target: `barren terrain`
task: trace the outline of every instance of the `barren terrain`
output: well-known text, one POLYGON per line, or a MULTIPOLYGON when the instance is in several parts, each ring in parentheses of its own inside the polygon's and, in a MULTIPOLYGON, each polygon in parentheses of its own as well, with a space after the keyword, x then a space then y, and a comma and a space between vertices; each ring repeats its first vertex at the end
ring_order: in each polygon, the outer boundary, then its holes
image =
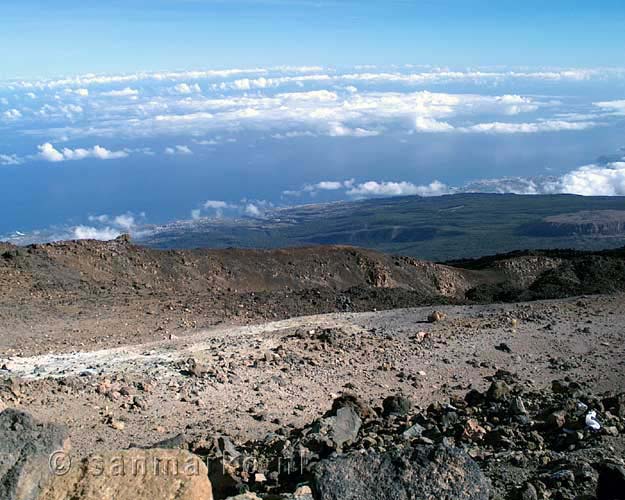
POLYGON ((439 308, 448 315, 443 322, 427 323, 430 307, 370 313, 347 313, 310 316, 252 326, 211 328, 177 339, 103 350, 24 357, 3 357, 4 373, 22 380, 10 404, 26 409, 42 420, 68 424, 77 454, 134 444, 147 445, 192 429, 200 429, 207 434, 225 433, 239 440, 255 438, 284 425, 302 425, 328 410, 333 398, 344 392, 356 393, 375 407, 390 393, 405 393, 422 406, 458 395, 473 387, 484 389, 487 377, 503 367, 533 380, 537 388, 548 385, 553 379, 567 377, 590 384, 598 392, 625 388, 625 297, 618 296, 491 306, 452 306, 439 308), (192 358, 207 374, 197 377, 189 369, 192 358), (125 422, 123 432, 110 425, 114 421, 125 422), (497 349, 503 341, 512 352, 497 349))
MULTIPOLYGON (((67 425, 75 457, 131 446, 150 446, 161 441, 226 435, 237 444, 302 427, 327 412, 337 396, 354 393, 371 408, 380 407, 384 398, 393 394, 408 398, 421 408, 462 398, 471 389, 485 390, 495 374, 504 370, 520 378, 531 390, 542 391, 555 380, 573 380, 597 395, 606 391, 622 392, 625 382, 625 295, 617 290, 622 276, 585 277, 579 270, 593 263, 609 270, 619 265, 620 256, 509 256, 488 262, 476 261, 453 267, 342 247, 277 251, 161 252, 135 247, 122 239, 111 243, 81 242, 21 248, 6 247, 1 258, 0 406, 26 410, 39 420, 67 425), (569 283, 573 293, 603 279, 614 283, 613 293, 524 302, 513 299, 544 291, 543 281, 555 295, 563 295, 562 283, 569 283), (478 303, 505 291, 511 303, 478 303)), ((622 442, 615 441, 613 446, 622 453, 622 442)))

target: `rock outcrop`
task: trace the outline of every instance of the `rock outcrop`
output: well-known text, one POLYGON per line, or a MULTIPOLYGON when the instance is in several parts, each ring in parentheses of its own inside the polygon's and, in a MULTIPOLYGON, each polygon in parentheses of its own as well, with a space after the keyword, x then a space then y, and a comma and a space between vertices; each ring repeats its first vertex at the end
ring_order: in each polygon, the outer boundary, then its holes
POLYGON ((149 449, 131 449, 124 451, 109 452, 102 455, 93 455, 72 466, 66 474, 55 477, 40 495, 38 500, 65 500, 69 499, 92 500, 213 500, 211 484, 208 479, 207 468, 200 458, 182 450, 149 449))
POLYGON ((317 500, 396 500, 452 498, 456 500, 488 500, 490 491, 489 484, 476 463, 465 453, 460 450, 443 446, 420 446, 384 453, 373 451, 366 453, 355 452, 325 460, 316 465, 313 471, 312 487, 317 500))
POLYGON ((37 500, 45 484, 52 476, 50 469, 50 458, 54 452, 69 452, 69 442, 66 429, 60 426, 38 422, 26 413, 13 409, 7 409, 0 414, 0 499, 5 500, 37 500))

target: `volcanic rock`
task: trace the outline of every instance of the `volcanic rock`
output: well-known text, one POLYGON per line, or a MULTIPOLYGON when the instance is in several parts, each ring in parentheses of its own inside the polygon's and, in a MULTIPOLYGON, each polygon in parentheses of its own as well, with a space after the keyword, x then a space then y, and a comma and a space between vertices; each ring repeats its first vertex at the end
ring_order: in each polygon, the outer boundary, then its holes
POLYGON ((58 452, 61 461, 55 465, 63 465, 63 454, 69 452, 69 442, 66 429, 56 425, 39 423, 26 413, 13 409, 8 409, 0 413, 0 499, 5 500, 35 500, 39 498, 42 487, 52 476, 50 468, 52 454, 58 452))
POLYGON ((397 450, 384 453, 372 452, 366 454, 355 452, 322 461, 313 468, 312 488, 317 500, 406 500, 418 498, 429 499, 444 497, 460 500, 488 500, 490 492, 489 483, 480 470, 477 464, 462 451, 444 446, 429 447, 422 446, 411 449, 397 450))
POLYGON ((108 452, 104 454, 91 456, 74 465, 66 475, 56 476, 39 496, 39 500, 65 500, 69 499, 96 500, 212 500, 213 496, 207 469, 200 458, 182 450, 148 449, 150 450, 132 449, 124 451, 108 452))

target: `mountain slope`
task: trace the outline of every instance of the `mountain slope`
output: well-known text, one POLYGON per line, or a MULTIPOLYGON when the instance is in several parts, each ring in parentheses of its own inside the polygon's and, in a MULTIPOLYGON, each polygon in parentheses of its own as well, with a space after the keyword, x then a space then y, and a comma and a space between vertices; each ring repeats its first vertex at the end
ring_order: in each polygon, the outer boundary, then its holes
POLYGON ((380 251, 440 261, 494 254, 525 248, 573 248, 593 250, 623 246, 625 242, 625 225, 619 222, 625 219, 625 197, 587 197, 567 195, 457 194, 446 196, 425 198, 414 196, 301 206, 271 211, 264 219, 219 220, 211 219, 175 223, 154 228, 138 240, 143 244, 157 248, 234 247, 272 248, 316 244, 340 244, 360 246, 380 251))
POLYGON ((329 312, 366 311, 449 303, 476 303, 554 298, 591 293, 606 293, 625 290, 625 250, 598 252, 548 251, 521 252, 441 265, 404 256, 395 256, 347 246, 304 247, 268 250, 236 249, 212 250, 156 250, 132 244, 126 237, 109 242, 82 240, 24 247, 0 244, 0 348, 17 351, 25 345, 55 346, 56 350, 71 349, 86 341, 97 347, 152 340, 222 323, 241 324, 329 312))

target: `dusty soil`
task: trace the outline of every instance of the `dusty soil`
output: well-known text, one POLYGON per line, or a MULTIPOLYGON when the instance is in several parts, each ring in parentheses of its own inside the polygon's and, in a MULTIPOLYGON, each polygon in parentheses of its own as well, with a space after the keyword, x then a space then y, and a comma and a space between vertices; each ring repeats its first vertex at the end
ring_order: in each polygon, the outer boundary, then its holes
POLYGON ((430 324, 427 320, 431 307, 364 313, 345 313, 310 316, 257 325, 206 329, 180 338, 109 349, 25 357, 4 355, 0 359, 1 373, 15 380, 0 393, 3 403, 27 410, 40 419, 68 424, 75 452, 79 454, 134 444, 147 445, 192 429, 210 433, 225 433, 239 440, 257 438, 282 426, 301 426, 328 410, 333 398, 345 391, 357 394, 374 407, 389 393, 403 393, 422 406, 466 392, 470 388, 485 389, 486 379, 502 367, 532 379, 537 389, 566 376, 589 385, 595 392, 622 391, 625 383, 625 295, 615 295, 502 305, 448 306, 438 308, 446 318, 430 324))

